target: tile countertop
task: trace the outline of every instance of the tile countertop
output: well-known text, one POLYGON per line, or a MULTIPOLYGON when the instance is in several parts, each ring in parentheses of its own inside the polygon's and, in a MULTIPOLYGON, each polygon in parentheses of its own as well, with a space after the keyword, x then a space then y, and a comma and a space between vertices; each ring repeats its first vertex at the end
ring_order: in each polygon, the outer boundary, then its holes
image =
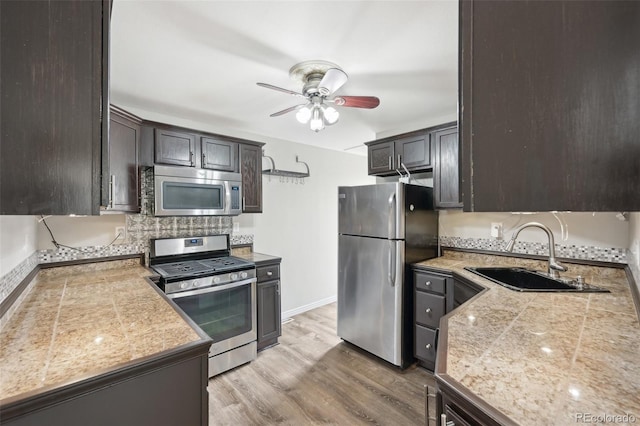
POLYGON ((126 259, 44 269, 40 270, 30 285, 31 289, 13 314, 0 330, 0 405, 123 367, 186 344, 204 340, 162 297, 145 278, 152 273, 140 265, 139 259, 126 259))
POLYGON ((276 256, 254 252, 243 254, 238 254, 234 256, 250 261, 255 262, 256 266, 260 266, 262 264, 281 260, 281 258, 276 256))
POLYGON ((486 291, 443 318, 441 328, 447 327, 447 345, 439 348, 436 376, 456 389, 465 388, 482 401, 501 412, 518 425, 563 425, 577 423, 579 414, 635 416, 636 423, 640 417, 640 327, 628 280, 623 269, 580 265, 562 261, 570 268, 563 276, 583 276, 586 282, 609 289, 612 293, 537 293, 512 291, 463 269, 467 266, 519 266, 546 271, 546 261, 448 251, 444 256, 415 264, 437 271, 449 271, 486 287, 486 291), (444 355, 446 362, 439 362, 444 355))

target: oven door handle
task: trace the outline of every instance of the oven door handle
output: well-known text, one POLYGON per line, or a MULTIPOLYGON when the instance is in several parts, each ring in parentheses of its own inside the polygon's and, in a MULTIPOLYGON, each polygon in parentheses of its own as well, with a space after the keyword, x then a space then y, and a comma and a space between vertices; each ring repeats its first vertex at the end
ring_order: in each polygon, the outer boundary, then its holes
POLYGON ((228 284, 208 287, 206 288, 189 291, 179 292, 168 294, 167 293, 167 297, 174 299, 209 293, 226 290, 250 284, 257 282, 257 278, 252 278, 245 280, 234 282, 228 284))

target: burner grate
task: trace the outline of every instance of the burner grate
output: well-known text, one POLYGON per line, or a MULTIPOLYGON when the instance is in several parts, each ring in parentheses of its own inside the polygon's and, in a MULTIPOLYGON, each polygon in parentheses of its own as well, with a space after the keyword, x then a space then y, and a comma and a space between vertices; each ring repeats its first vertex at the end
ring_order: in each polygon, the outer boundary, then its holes
POLYGON ((188 260, 180 262, 159 264, 152 267, 164 277, 176 277, 183 276, 209 274, 225 271, 229 271, 238 268, 253 264, 242 259, 231 257, 222 257, 218 258, 213 258, 198 260, 188 260))

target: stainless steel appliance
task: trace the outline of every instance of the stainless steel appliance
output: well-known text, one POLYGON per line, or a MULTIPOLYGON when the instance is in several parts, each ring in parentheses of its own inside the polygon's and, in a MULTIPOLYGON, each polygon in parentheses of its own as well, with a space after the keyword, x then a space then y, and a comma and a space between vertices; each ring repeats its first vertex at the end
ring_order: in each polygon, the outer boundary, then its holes
POLYGON ((338 233, 338 336, 347 341, 397 366, 404 367, 413 361, 413 345, 412 320, 413 302, 412 289, 405 285, 408 264, 438 256, 438 214, 433 208, 433 188, 398 183, 384 183, 380 184, 350 187, 339 187, 338 194, 339 220, 338 233))
POLYGON ((155 216, 182 216, 205 215, 237 215, 241 214, 242 186, 241 173, 224 172, 187 167, 155 166, 153 170, 154 176, 154 190, 155 194, 154 211, 155 216))
POLYGON ((160 275, 159 286, 197 325, 214 340, 209 352, 209 377, 210 377, 255 359, 257 354, 256 271, 254 263, 230 255, 228 234, 185 238, 151 239, 150 267, 160 275))

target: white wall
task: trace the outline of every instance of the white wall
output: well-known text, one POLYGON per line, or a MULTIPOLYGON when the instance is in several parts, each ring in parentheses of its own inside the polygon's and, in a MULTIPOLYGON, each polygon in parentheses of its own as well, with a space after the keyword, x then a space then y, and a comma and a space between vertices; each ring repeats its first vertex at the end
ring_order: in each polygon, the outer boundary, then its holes
MULTIPOLYGON (((503 224, 504 238, 508 240, 516 227, 530 221, 540 222, 550 227, 555 236, 556 244, 565 245, 590 246, 626 249, 629 245, 630 222, 618 220, 615 213, 555 213, 559 220, 551 213, 546 212, 531 214, 517 214, 500 212, 492 213, 466 213, 459 211, 453 210, 440 212, 440 236, 490 239, 490 227, 492 222, 498 222, 503 224), (562 228, 560 222, 563 222, 565 240, 562 236, 562 228)), ((525 229, 520 234, 517 240, 522 241, 547 243, 547 237, 545 233, 537 229, 525 229)))
MULTIPOLYGON (((295 163, 295 156, 309 165, 311 177, 305 178, 305 184, 281 182, 279 177, 263 176, 263 214, 244 214, 234 219, 234 224, 240 224, 239 234, 254 234, 254 251, 282 256, 281 276, 282 310, 285 316, 294 314, 335 297, 337 293, 337 186, 375 183, 375 179, 367 175, 367 157, 360 156, 288 142, 276 141, 266 144, 265 154, 274 158, 278 170, 305 171, 304 165, 295 163)), ((263 159, 263 168, 270 168, 269 160, 263 159)))
POLYGON ((640 212, 634 212, 630 214, 630 241, 629 248, 633 256, 629 263, 634 262, 640 270, 640 212))
MULTIPOLYGON (((115 237, 115 227, 120 227, 125 226, 125 215, 121 214, 110 214, 112 215, 79 217, 59 216, 52 216, 45 219, 55 238, 58 243, 72 247, 103 246, 112 242, 115 237)), ((37 250, 50 249, 56 248, 51 241, 51 237, 43 224, 39 223, 37 229, 37 250)), ((123 243, 123 239, 119 238, 114 244, 123 243)))
POLYGON ((37 222, 35 216, 0 216, 0 277, 5 275, 34 253, 37 249, 36 242, 36 234, 37 222))

